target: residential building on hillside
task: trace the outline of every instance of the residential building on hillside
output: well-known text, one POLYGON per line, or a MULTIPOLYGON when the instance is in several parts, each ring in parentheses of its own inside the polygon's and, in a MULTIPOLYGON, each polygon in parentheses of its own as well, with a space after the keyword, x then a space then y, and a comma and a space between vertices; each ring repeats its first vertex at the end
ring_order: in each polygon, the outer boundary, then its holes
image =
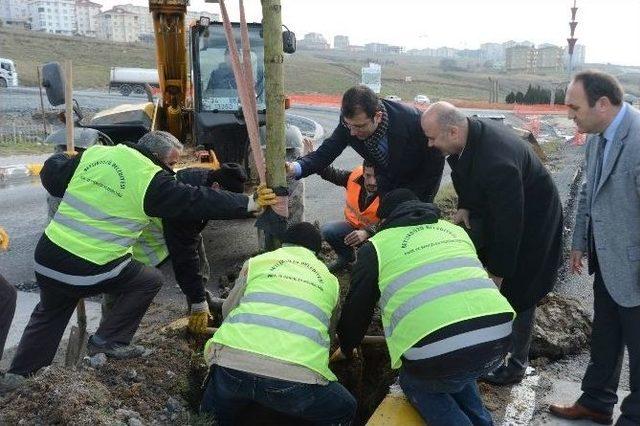
POLYGON ((505 61, 505 48, 502 44, 498 43, 484 43, 480 45, 481 57, 483 60, 500 61, 505 61))
POLYGON ((509 71, 516 71, 533 72, 534 70, 536 52, 534 48, 522 45, 515 45, 505 49, 506 69, 509 71))
POLYGON ((339 50, 346 50, 349 46, 349 37, 344 35, 336 35, 334 38, 334 49, 339 50))
POLYGON ((27 3, 30 22, 32 30, 65 35, 73 35, 76 26, 75 9, 75 0, 28 0, 27 3))
POLYGON ((382 43, 369 43, 364 46, 366 51, 372 53, 391 53, 396 54, 403 53, 404 48, 400 46, 395 46, 382 43))
POLYGON ((137 22, 136 27, 137 36, 135 41, 138 41, 142 39, 149 39, 153 40, 153 23, 151 14, 149 10, 148 6, 137 6, 129 4, 122 4, 115 7, 121 8, 125 11, 134 15, 137 17, 137 22))
POLYGON ((554 70, 559 71, 563 69, 563 55, 564 51, 563 48, 553 45, 542 45, 537 50, 537 54, 535 66, 536 70, 554 70))
POLYGON ((75 33, 82 36, 91 37, 96 37, 98 33, 98 19, 97 17, 100 12, 102 5, 88 0, 75 0, 75 33))
POLYGON ((111 9, 103 12, 97 15, 98 21, 98 34, 99 38, 120 42, 137 42, 140 36, 139 16, 136 14, 128 11, 120 6, 115 6, 111 9))
POLYGON ((302 40, 298 40, 297 47, 302 50, 325 50, 330 48, 329 44, 323 35, 319 33, 307 33, 302 40))
POLYGON ((189 25, 193 21, 198 21, 202 17, 208 17, 211 22, 219 22, 220 18, 219 14, 203 11, 187 11, 186 24, 189 25))

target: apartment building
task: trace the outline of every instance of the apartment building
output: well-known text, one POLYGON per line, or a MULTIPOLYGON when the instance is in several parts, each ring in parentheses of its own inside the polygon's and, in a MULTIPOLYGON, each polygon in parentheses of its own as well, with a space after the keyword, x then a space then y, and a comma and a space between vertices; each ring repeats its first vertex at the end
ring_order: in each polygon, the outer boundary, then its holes
POLYGON ((75 0, 75 32, 79 35, 89 37, 97 37, 98 33, 98 17, 102 5, 88 0, 75 0))

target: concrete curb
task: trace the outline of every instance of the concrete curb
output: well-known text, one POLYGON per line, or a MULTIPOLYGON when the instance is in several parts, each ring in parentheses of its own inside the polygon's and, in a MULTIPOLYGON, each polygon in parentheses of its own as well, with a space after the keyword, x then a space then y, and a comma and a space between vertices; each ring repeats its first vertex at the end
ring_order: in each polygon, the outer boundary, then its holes
POLYGON ((9 184, 25 182, 34 177, 38 177, 43 165, 42 163, 30 163, 26 164, 17 164, 0 167, 0 184, 9 184))

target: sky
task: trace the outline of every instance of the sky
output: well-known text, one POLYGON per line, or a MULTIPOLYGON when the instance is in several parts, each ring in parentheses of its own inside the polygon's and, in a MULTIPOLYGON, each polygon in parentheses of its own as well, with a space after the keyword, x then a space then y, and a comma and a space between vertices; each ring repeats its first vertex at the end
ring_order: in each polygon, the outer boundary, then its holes
MULTIPOLYGON (((351 44, 362 45, 373 41, 403 46, 407 49, 447 47, 477 49, 481 43, 528 40, 536 44, 547 43, 564 46, 569 35, 570 7, 574 4, 572 0, 333 0, 281 0, 283 21, 300 38, 308 32, 322 33, 332 45, 334 35, 348 35, 351 44)), ((586 45, 586 62, 640 66, 640 0, 577 0, 577 26, 575 35, 579 43, 586 45)), ((248 21, 259 21, 261 17, 260 0, 245 0, 248 21)), ((189 10, 219 12, 219 5, 197 0, 191 0, 189 10)), ((93 0, 106 6, 103 10, 118 4, 148 5, 147 0, 93 0)), ((226 0, 231 20, 238 20, 238 0, 226 0)))

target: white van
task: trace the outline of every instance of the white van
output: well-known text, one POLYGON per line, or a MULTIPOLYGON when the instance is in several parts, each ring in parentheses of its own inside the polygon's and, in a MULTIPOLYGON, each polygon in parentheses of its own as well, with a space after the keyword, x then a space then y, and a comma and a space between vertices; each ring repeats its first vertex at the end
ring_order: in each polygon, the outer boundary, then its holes
POLYGON ((9 59, 4 58, 0 58, 0 88, 9 87, 14 87, 18 86, 18 75, 13 61, 9 59))

